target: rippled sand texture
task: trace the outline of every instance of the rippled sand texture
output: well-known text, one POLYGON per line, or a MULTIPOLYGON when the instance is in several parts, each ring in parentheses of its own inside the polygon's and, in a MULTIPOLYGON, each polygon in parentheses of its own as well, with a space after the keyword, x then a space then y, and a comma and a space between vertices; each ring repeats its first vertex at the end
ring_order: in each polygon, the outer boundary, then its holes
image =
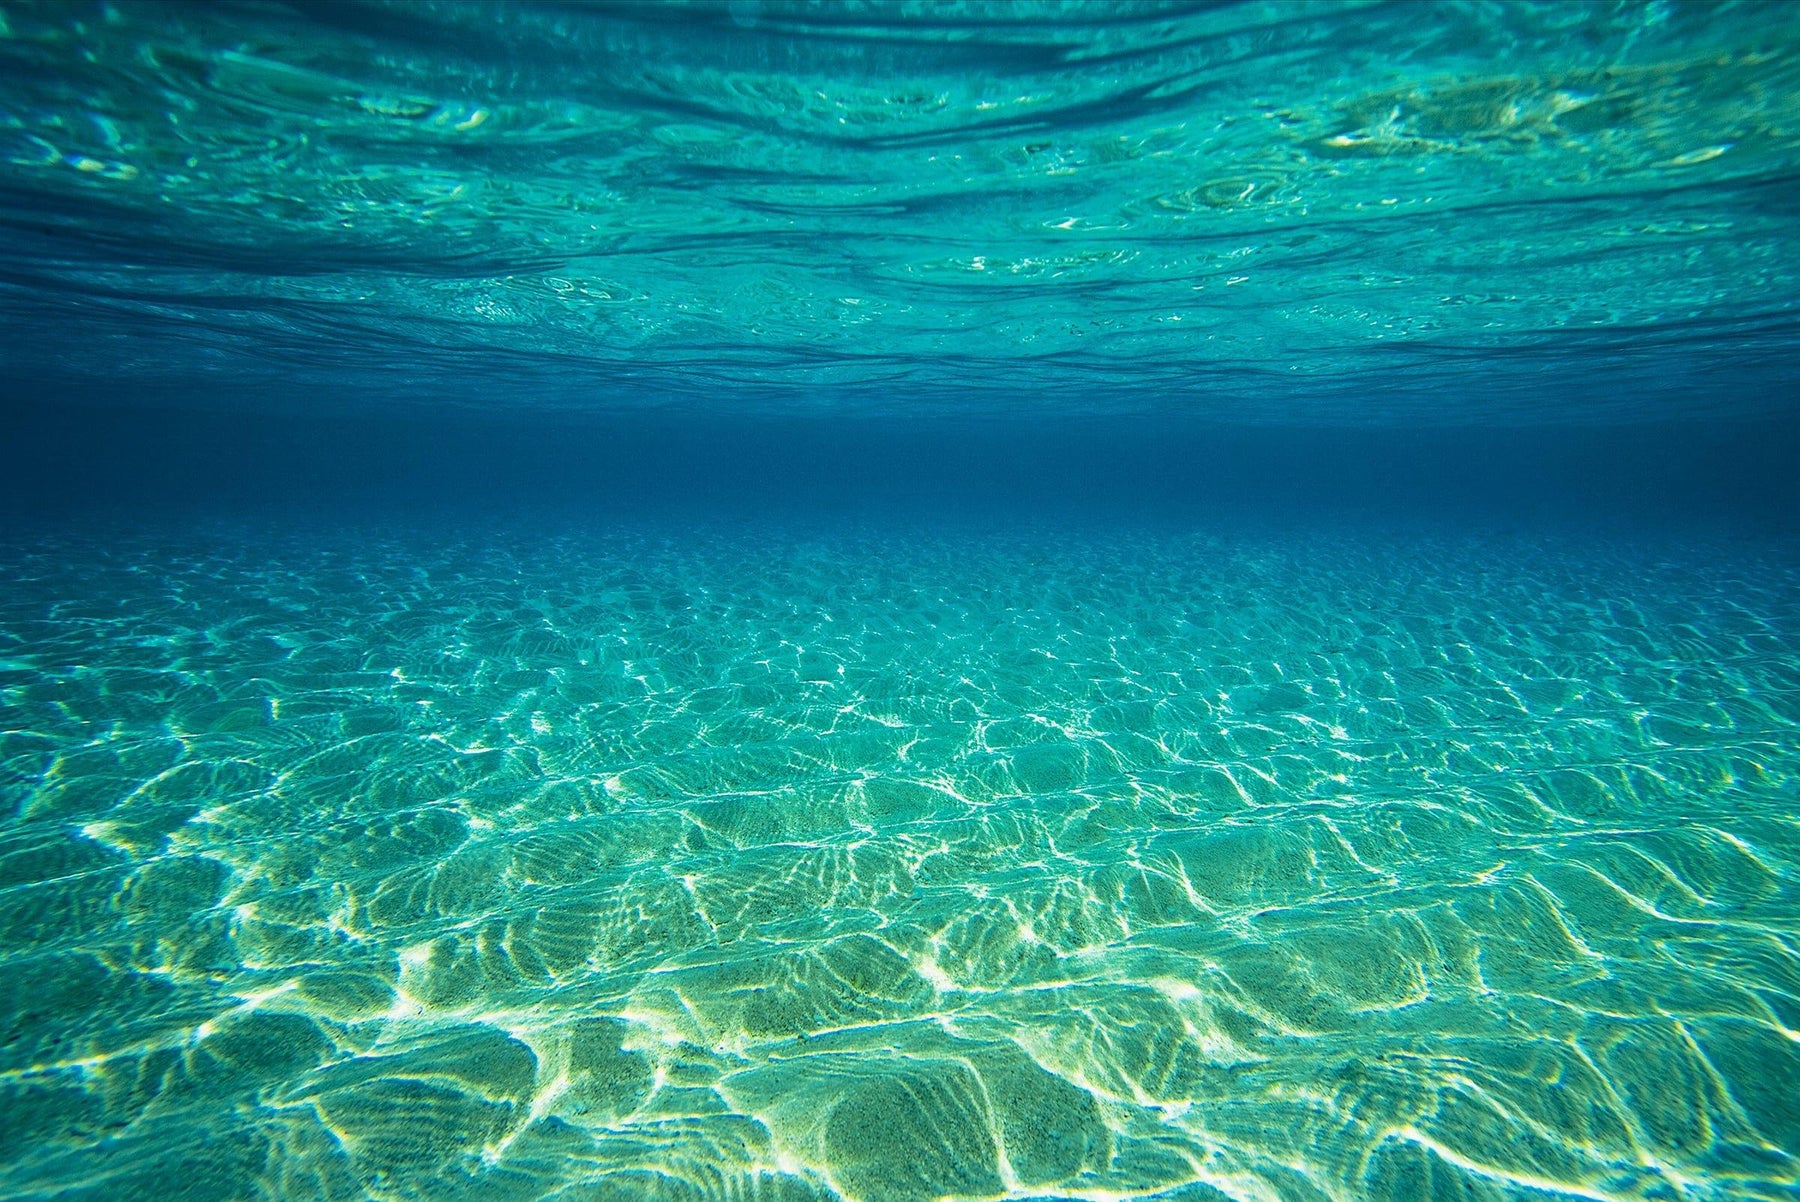
POLYGON ((1504 542, 1019 538, 664 541, 647 535, 590 541, 206 540, 102 549, 73 539, 7 552, 0 602, 5 774, 0 789, 0 1194, 15 1197, 638 1199, 1219 1198, 1794 1198, 1800 1191, 1800 825, 1800 569, 1733 550, 1656 555, 1504 542))

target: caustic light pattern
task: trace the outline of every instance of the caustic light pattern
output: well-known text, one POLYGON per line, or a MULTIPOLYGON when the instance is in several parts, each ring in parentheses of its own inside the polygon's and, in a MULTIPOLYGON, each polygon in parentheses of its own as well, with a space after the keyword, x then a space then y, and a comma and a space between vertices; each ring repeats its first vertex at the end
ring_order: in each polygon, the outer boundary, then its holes
POLYGON ((1800 1194, 1800 826, 1800 582, 1790 562, 1660 554, 1456 537, 1400 547, 1371 538, 1134 536, 1109 545, 1057 537, 816 538, 261 539, 240 535, 175 543, 46 541, 8 552, 1 600, 0 1193, 9 1198, 846 1199, 1723 1199, 1800 1194))

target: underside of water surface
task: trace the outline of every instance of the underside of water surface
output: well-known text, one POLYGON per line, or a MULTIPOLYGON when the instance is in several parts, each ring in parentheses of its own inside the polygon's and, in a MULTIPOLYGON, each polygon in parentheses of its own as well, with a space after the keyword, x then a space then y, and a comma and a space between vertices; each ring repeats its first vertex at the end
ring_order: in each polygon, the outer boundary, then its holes
POLYGON ((156 1202, 1800 1202, 1800 5, 1741 3, 799 3, 110 2, 0 0, 0 1201, 156 1202))
POLYGON ((1194 413, 1242 422, 1612 421, 1780 412, 1796 334, 1795 185, 1800 162, 1800 12, 1789 3, 985 2, 482 3, 475 0, 186 4, 8 0, 0 16, 0 296, 11 382, 142 401, 357 409, 344 393, 384 392, 387 406, 850 413, 1194 413))

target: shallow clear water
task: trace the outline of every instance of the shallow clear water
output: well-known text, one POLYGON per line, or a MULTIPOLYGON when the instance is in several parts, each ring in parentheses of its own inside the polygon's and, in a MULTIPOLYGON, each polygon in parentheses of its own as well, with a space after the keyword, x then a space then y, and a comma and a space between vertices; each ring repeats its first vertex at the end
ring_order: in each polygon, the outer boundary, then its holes
POLYGON ((181 1196, 581 1198, 1779 1198, 1800 1192, 1800 911, 1800 567, 1762 547, 1412 533, 899 533, 879 530, 420 535, 224 528, 153 538, 62 534, 7 553, 0 619, 5 707, 0 1054, 6 1196, 152 1196, 178 1176, 181 1196))
POLYGON ((0 0, 0 1202, 1001 1202, 1800 1202, 1800 72, 1800 3, 809 0, 0 0))

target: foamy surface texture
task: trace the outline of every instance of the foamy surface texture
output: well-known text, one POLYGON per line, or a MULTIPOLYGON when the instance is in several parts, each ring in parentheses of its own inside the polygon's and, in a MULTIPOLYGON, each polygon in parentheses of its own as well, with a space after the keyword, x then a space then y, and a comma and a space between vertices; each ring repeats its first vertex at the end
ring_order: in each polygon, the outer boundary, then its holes
POLYGON ((19 1198, 935 1199, 1735 1199, 1800 1197, 1800 824, 1800 565, 1773 551, 1451 536, 785 533, 431 538, 231 532, 105 541, 71 533, 15 542, 0 561, 0 1195, 19 1198))

